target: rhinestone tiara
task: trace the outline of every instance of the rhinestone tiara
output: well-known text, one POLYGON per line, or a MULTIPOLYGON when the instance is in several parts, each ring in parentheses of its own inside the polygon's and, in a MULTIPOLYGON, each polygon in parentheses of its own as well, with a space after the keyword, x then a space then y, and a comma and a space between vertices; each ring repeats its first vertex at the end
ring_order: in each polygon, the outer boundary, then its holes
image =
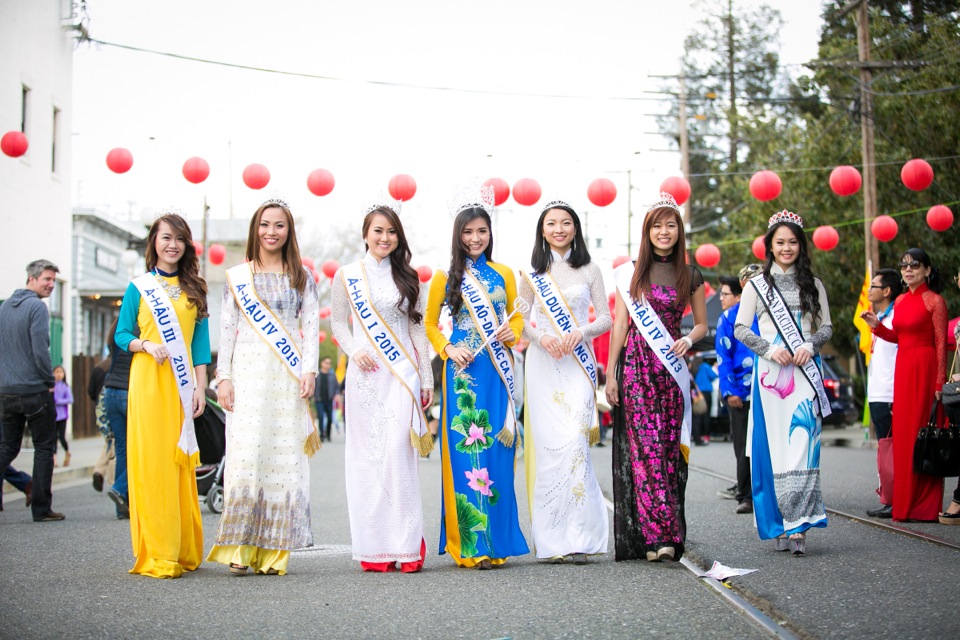
POLYGON ((485 210, 488 215, 492 215, 495 208, 495 192, 492 186, 483 185, 478 182, 460 186, 448 202, 448 207, 452 218, 457 216, 461 212, 469 208, 479 207, 485 210))
POLYGON ((789 222, 803 228, 803 219, 798 215, 787 210, 783 210, 775 214, 769 218, 768 227, 769 228, 781 222, 789 222))
POLYGON ((678 213, 680 213, 680 209, 674 197, 669 193, 661 191, 659 199, 650 204, 647 210, 648 214, 653 211, 660 208, 669 208, 673 209, 678 213))
POLYGON ((365 216, 375 210, 384 207, 390 209, 399 216, 401 212, 402 202, 393 198, 387 192, 379 192, 376 197, 366 203, 364 207, 363 215, 365 216))
POLYGON ((287 201, 283 198, 277 195, 275 195, 263 201, 260 205, 260 207, 274 206, 278 206, 288 210, 289 211, 291 207, 287 201))
POLYGON ((176 216, 181 218, 185 220, 185 216, 182 210, 178 208, 171 205, 161 208, 155 215, 154 219, 155 221, 159 219, 164 216, 176 216))
POLYGON ((547 202, 542 208, 541 213, 545 212, 553 208, 563 208, 575 211, 574 207, 566 201, 559 199, 554 199, 547 202))

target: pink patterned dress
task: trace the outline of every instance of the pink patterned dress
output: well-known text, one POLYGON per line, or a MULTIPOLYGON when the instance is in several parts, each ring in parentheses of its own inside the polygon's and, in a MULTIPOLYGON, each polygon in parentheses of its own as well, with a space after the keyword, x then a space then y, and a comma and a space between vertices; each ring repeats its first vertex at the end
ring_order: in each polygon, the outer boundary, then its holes
MULTIPOLYGON (((688 468, 681 454, 680 444, 684 405, 682 391, 631 321, 619 366, 619 380, 622 400, 614 428, 613 449, 615 559, 619 561, 646 557, 646 551, 655 551, 663 545, 674 546, 677 561, 682 556, 686 531, 683 501, 688 468)), ((684 307, 678 305, 676 288, 657 281, 672 280, 673 265, 654 263, 652 291, 648 301, 674 340, 679 338, 684 307)), ((699 271, 692 267, 691 293, 704 283, 699 271)))

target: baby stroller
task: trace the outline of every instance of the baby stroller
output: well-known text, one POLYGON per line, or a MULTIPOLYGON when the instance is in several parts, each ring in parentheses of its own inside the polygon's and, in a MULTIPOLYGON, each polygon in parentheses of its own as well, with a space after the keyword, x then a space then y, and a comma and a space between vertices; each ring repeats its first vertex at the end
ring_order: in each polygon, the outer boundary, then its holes
POLYGON ((201 466, 196 469, 197 488, 200 499, 212 513, 218 514, 222 512, 224 500, 223 493, 223 479, 225 456, 225 413, 216 401, 216 394, 209 388, 206 392, 207 399, 205 411, 195 421, 196 436, 199 448, 201 466))

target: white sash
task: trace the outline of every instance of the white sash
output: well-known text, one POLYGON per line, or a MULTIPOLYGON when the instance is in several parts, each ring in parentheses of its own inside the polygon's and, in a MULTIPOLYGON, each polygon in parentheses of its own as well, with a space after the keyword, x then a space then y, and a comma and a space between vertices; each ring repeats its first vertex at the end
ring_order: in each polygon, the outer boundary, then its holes
POLYGON ((196 437, 193 416, 193 405, 194 383, 190 357, 176 313, 168 296, 153 273, 149 272, 134 279, 133 284, 137 287, 143 301, 148 307, 169 355, 169 363, 176 380, 184 417, 177 445, 177 463, 184 467, 199 466, 199 450, 196 437))
MULTIPOLYGON (((776 286, 771 288, 761 273, 750 279, 756 289, 760 300, 762 301, 784 341, 784 345, 791 354, 795 355, 796 351, 804 341, 801 329, 776 286), (767 297, 772 290, 772 300, 767 297)), ((832 412, 829 400, 826 395, 820 370, 816 363, 815 358, 811 357, 807 364, 800 368, 805 378, 816 394, 822 418, 829 416, 832 412)))
MULTIPOLYGON (((552 322, 559 335, 563 336, 579 328, 578 324, 574 315, 555 282, 548 272, 538 274, 532 272, 523 274, 528 280, 540 303, 541 307, 552 322)), ((573 356, 595 389, 597 385, 597 369, 594 357, 584 339, 573 348, 573 356)))
MULTIPOLYGON (((342 281, 350 300, 356 323, 363 328, 369 343, 381 360, 409 394, 415 408, 414 419, 418 424, 411 423, 411 429, 421 443, 428 436, 427 421, 421 404, 421 382, 419 370, 414 360, 407 352, 395 332, 377 311, 369 296, 365 266, 359 261, 342 267, 341 272, 342 281)), ((417 444, 415 448, 422 449, 422 444, 417 444)), ((431 448, 433 444, 432 439, 428 441, 431 448)))
MULTIPOLYGON (((302 374, 302 357, 295 341, 267 304, 258 297, 253 282, 252 268, 250 263, 243 263, 227 270, 226 275, 227 283, 241 313, 255 332, 269 347, 299 385, 302 374)), ((314 436, 316 429, 304 400, 304 422, 305 440, 304 451, 310 457, 320 448, 319 435, 314 436)))
POLYGON ((461 295, 465 306, 469 312, 479 332, 489 341, 486 347, 492 362, 508 393, 508 406, 504 427, 496 437, 507 447, 511 447, 514 443, 516 424, 516 413, 513 400, 514 395, 515 379, 513 370, 512 355, 509 348, 499 341, 491 338, 501 323, 494 306, 488 297, 484 288, 470 271, 465 269, 461 284, 461 295))
POLYGON ((689 370, 682 359, 670 351, 675 341, 670 335, 657 314, 644 298, 639 301, 634 300, 629 293, 634 270, 634 266, 630 261, 615 270, 616 284, 626 304, 629 313, 640 334, 668 372, 671 374, 681 391, 684 403, 684 412, 681 433, 681 447, 685 460, 689 455, 692 426, 692 408, 690 394, 691 387, 689 370))

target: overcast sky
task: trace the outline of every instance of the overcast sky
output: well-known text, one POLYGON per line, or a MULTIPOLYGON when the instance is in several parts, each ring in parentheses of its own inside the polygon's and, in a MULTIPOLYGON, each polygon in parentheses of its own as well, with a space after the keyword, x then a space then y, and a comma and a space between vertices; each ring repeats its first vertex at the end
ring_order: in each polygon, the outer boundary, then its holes
MULTIPOLYGON (((359 227, 363 202, 385 188, 392 174, 408 173, 416 179, 419 191, 404 208, 405 225, 419 252, 414 261, 437 267, 446 263, 451 223, 445 205, 455 185, 474 178, 502 177, 511 185, 524 176, 539 181, 546 197, 564 197, 579 209, 590 208, 590 230, 608 237, 595 256, 604 261, 625 251, 627 170, 633 171, 635 213, 654 196, 662 178, 680 173, 678 154, 650 151, 669 147, 650 116, 667 110, 663 102, 613 99, 648 96, 666 82, 649 75, 677 73, 683 38, 697 18, 687 2, 488 0, 484 2, 355 0, 348 2, 222 0, 88 0, 89 32, 94 39, 211 60, 343 79, 324 80, 242 70, 108 47, 80 46, 74 59, 73 174, 75 204, 102 207, 117 214, 173 204, 198 217, 205 195, 214 218, 230 216, 248 219, 260 201, 277 191, 289 199, 302 222, 301 239, 314 247, 330 225, 359 227), (590 206, 585 193, 590 180, 606 176, 618 184, 619 198, 604 210, 590 206), (184 160, 197 154, 211 163, 211 177, 201 185, 189 185, 180 173, 184 160), (331 170, 337 182, 333 193, 320 199, 306 189, 306 177, 315 167, 331 170), (244 166, 256 162, 268 166, 273 178, 263 191, 249 190, 239 178, 244 166), (114 175, 105 166, 106 152, 119 145, 134 153, 134 166, 128 174, 114 175), (526 97, 515 93, 578 97, 526 97)), ((787 22, 781 36, 783 63, 800 63, 815 57, 820 20, 819 0, 772 1, 787 22)), ((538 208, 520 207, 511 198, 498 215, 496 257, 516 268, 527 265, 538 208)), ((737 0, 735 6, 754 4, 754 0, 737 0)))

